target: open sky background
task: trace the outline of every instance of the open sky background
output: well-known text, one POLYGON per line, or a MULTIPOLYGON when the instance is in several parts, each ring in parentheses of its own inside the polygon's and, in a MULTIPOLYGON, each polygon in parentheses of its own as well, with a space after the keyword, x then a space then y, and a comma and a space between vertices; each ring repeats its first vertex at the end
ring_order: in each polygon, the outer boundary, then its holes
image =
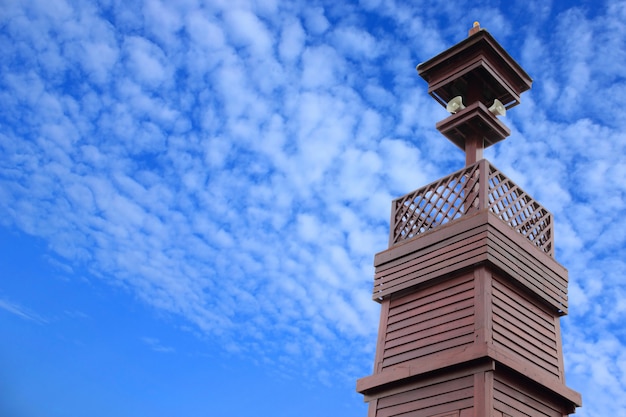
POLYGON ((570 315, 562 320, 567 383, 582 393, 584 405, 576 414, 584 417, 626 416, 626 1, 360 1, 128 1, 0 0, 0 415, 10 417, 366 416, 366 407, 355 390, 355 380, 372 372, 379 308, 371 299, 373 254, 387 248, 390 201, 464 166, 464 154, 437 132, 434 124, 448 115, 428 94, 414 67, 465 38, 474 20, 480 21, 534 79, 533 87, 504 119, 513 135, 487 152, 486 158, 555 214, 556 259, 570 270, 570 315))

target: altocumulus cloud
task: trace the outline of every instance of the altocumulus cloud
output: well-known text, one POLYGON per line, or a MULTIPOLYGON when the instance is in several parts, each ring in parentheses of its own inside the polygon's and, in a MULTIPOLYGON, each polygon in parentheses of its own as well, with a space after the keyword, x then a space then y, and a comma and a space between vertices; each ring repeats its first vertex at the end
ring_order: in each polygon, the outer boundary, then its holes
MULTIPOLYGON (((569 384, 582 391, 586 402, 580 416, 625 415, 626 406, 625 273, 626 120, 617 106, 605 106, 607 96, 618 104, 626 100, 626 3, 618 1, 589 10, 531 2, 508 5, 469 2, 446 6, 404 5, 391 1, 368 1, 361 4, 233 1, 189 2, 58 2, 11 2, 2 6, 0 41, 3 59, 0 81, 0 211, 2 224, 42 238, 71 265, 84 266, 106 281, 124 286, 155 309, 181 317, 203 334, 218 337, 225 348, 246 355, 252 351, 287 374, 294 364, 306 363, 303 372, 329 379, 322 369, 338 364, 337 378, 349 381, 370 371, 379 310, 370 299, 372 254, 385 248, 390 200, 461 166, 463 158, 434 130, 434 123, 446 115, 428 96, 413 67, 459 40, 476 16, 537 81, 507 118, 513 137, 489 152, 487 157, 556 214, 557 259, 570 269, 572 315, 563 321, 569 384)), ((141 340, 155 350, 171 351, 158 340, 147 336, 141 340)), ((16 314, 28 314, 9 302, 1 307, 16 314)))

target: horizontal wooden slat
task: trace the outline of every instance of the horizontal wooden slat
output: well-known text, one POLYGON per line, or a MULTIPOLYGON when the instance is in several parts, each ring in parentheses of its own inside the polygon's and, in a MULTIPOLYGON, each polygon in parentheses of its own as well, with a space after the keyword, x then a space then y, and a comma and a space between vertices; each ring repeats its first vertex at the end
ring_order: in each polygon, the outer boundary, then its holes
POLYGON ((517 356, 520 360, 531 363, 543 369, 558 378, 560 378, 560 372, 558 365, 557 358, 551 357, 546 354, 521 338, 516 334, 503 328, 498 326, 494 326, 493 333, 493 342, 496 347, 500 346, 512 354, 517 356))
POLYGON ((477 257, 472 257, 451 265, 448 265, 441 269, 429 273, 387 290, 382 290, 376 293, 378 295, 373 297, 376 302, 383 298, 391 295, 423 284, 427 285, 429 281, 452 275, 458 273, 458 271, 465 269, 487 260, 486 254, 481 254, 477 257))
POLYGON ((520 246, 518 242, 514 242, 515 244, 511 246, 511 235, 516 236, 515 232, 503 225, 496 222, 490 222, 494 226, 493 231, 490 235, 490 239, 505 253, 509 253, 514 260, 516 265, 523 265, 527 266, 529 271, 533 271, 537 275, 543 277, 546 282, 560 292, 567 292, 567 275, 562 272, 567 272, 560 269, 558 272, 550 268, 540 260, 541 254, 538 254, 534 251, 528 251, 524 250, 524 246, 520 246))
POLYGON ((401 279, 390 282, 376 283, 375 295, 378 297, 384 297, 393 293, 399 291, 418 285, 431 279, 443 276, 473 265, 482 261, 487 261, 487 256, 486 245, 481 247, 470 250, 462 250, 445 262, 441 262, 428 268, 417 270, 406 276, 401 279))
POLYGON ((385 357, 395 355, 401 352, 418 348, 430 344, 437 343, 445 338, 454 330, 466 327, 473 327, 474 319, 473 315, 469 314, 464 317, 457 318, 457 319, 444 322, 440 324, 433 323, 427 328, 417 333, 408 333, 394 340, 385 343, 385 357))
POLYGON ((559 379, 561 378, 562 373, 559 348, 557 343, 556 324, 557 317, 549 313, 532 301, 519 289, 514 288, 500 276, 494 274, 493 287, 493 343, 521 362, 531 364, 559 379))
POLYGON ((383 344, 383 368, 391 366, 404 361, 435 354, 439 357, 445 351, 461 345, 473 342, 473 337, 458 338, 473 334, 474 328, 474 282, 473 273, 449 279, 415 292, 391 300, 385 337, 383 344))
POLYGON ((463 311, 470 309, 470 314, 474 314, 473 298, 470 297, 460 300, 456 303, 451 303, 436 309, 428 310, 426 305, 424 307, 424 311, 420 314, 409 317, 402 321, 397 322, 387 327, 388 337, 393 338, 397 331, 404 332, 404 329, 409 328, 413 328, 413 326, 421 326, 423 323, 435 320, 439 317, 444 315, 453 313, 457 311, 463 311))
POLYGON ((510 381, 504 383, 495 378, 494 383, 494 408, 504 413, 515 417, 520 416, 543 417, 562 417, 563 413, 555 408, 554 405, 547 404, 545 401, 539 401, 534 393, 526 393, 512 385, 510 381))
MULTIPOLYGON (((379 410, 376 415, 378 417, 389 417, 401 415, 403 417, 428 417, 440 414, 448 411, 464 409, 472 406, 474 401, 472 397, 467 395, 473 392, 473 388, 467 388, 458 392, 450 393, 459 395, 461 398, 457 400, 450 400, 441 404, 425 407, 421 406, 427 401, 418 401, 400 406, 379 410)), ((432 399, 435 400, 443 396, 439 396, 432 399)), ((447 398, 443 398, 443 400, 447 400, 447 398)))
POLYGON ((535 263, 523 256, 516 245, 506 244, 501 236, 499 236, 497 232, 489 235, 489 259, 497 266, 514 277, 520 282, 537 294, 548 301, 561 310, 567 309, 567 282, 556 278, 547 273, 535 263))
POLYGON ((457 378, 452 378, 447 381, 434 383, 429 385, 425 385, 420 387, 408 389, 406 391, 379 398, 378 407, 380 409, 398 405, 435 396, 435 395, 449 392, 471 387, 473 386, 473 375, 472 374, 457 378))
POLYGON ((399 278, 408 271, 415 269, 427 267, 439 261, 444 257, 451 253, 460 249, 466 248, 471 245, 475 245, 487 237, 487 231, 475 230, 476 234, 469 231, 465 233, 463 239, 449 240, 446 245, 436 248, 432 247, 423 249, 418 257, 411 257, 405 258, 405 261, 395 265, 391 264, 386 264, 376 269, 375 275, 375 279, 383 277, 388 280, 393 280, 399 278))
MULTIPOLYGON (((404 353, 389 357, 385 357, 383 360, 383 368, 395 365, 399 363, 428 355, 439 352, 459 346, 473 343, 473 326, 465 327, 448 332, 444 335, 439 335, 432 338, 432 343, 422 345, 424 346, 404 353)), ((431 342, 428 340, 424 342, 431 342)))
POLYGON ((428 416, 438 414, 447 411, 457 410, 469 407, 473 405, 473 397, 474 393, 473 380, 472 376, 464 378, 453 380, 442 383, 408 391, 403 393, 381 398, 378 401, 377 417, 386 417, 402 415, 404 416, 417 415, 428 416))
MULTIPOLYGON (((427 331, 434 327, 445 325, 449 323, 468 318, 473 321, 474 310, 471 300, 465 300, 465 308, 459 309, 456 303, 447 307, 450 311, 433 319, 425 319, 421 316, 416 316, 414 320, 421 320, 415 324, 409 326, 403 327, 398 330, 388 332, 386 338, 387 342, 385 346, 392 347, 405 342, 397 339, 404 339, 408 337, 415 339, 424 335, 421 332, 427 331), (416 335, 419 331, 420 335, 416 335)), ((441 312, 441 309, 434 311, 435 312, 441 312)))
MULTIPOLYGON (((401 297, 393 298, 390 302, 390 308, 393 309, 396 314, 411 310, 415 307, 415 303, 424 303, 420 300, 427 297, 434 296, 439 293, 444 292, 447 294, 439 296, 439 298, 447 297, 450 293, 462 292, 467 290, 473 288, 473 274, 468 274, 463 276, 459 276, 449 281, 448 285, 435 285, 423 288, 418 292, 414 292, 401 297)), ((427 300, 428 304, 433 300, 427 300)))
POLYGON ((365 401, 370 401, 394 394, 401 393, 411 389, 415 389, 455 379, 482 371, 493 369, 493 363, 481 361, 475 363, 476 359, 484 357, 484 351, 471 347, 463 346, 447 350, 444 355, 438 355, 427 361, 420 359, 404 362, 400 367, 389 367, 373 375, 357 380, 357 392, 365 394, 365 401), (446 372, 432 372, 437 370, 441 371, 442 367, 446 367, 446 372), (453 367, 459 364, 465 364, 461 367, 453 367))
MULTIPOLYGON (((429 317, 433 318, 437 316, 436 310, 448 307, 455 304, 464 303, 466 300, 474 298, 471 284, 470 286, 463 288, 456 287, 437 295, 437 298, 433 297, 426 297, 418 302, 412 303, 414 308, 396 315, 394 309, 390 309, 389 322, 390 330, 395 330, 397 327, 396 323, 400 322, 404 322, 409 319, 429 313, 429 317), (454 291, 458 289, 458 293, 454 291)), ((419 321, 424 321, 420 317, 419 321)), ((409 324, 399 325, 404 326, 409 324)))
POLYGON ((557 288, 544 276, 539 275, 530 269, 530 266, 520 263, 511 255, 512 249, 507 252, 506 248, 490 245, 488 258, 493 264, 513 277, 519 282, 536 294, 556 307, 560 310, 567 308, 567 294, 557 288))
POLYGON ((549 355, 555 357, 557 356, 557 349, 556 336, 554 333, 549 335, 537 330, 546 330, 539 328, 533 328, 521 319, 501 309, 494 303, 493 308, 493 314, 494 326, 499 326, 510 331, 514 331, 518 330, 518 334, 527 341, 539 348, 549 355))
POLYGON ((429 280, 447 275, 481 262, 488 262, 505 272, 514 280, 527 288, 560 314, 567 314, 567 271, 549 256, 538 250, 528 240, 488 211, 482 211, 453 221, 433 231, 376 255, 375 263, 376 269, 373 297, 377 300, 418 285, 424 285, 429 280))
POLYGON ((445 324, 431 328, 426 331, 419 334, 411 342, 395 347, 387 348, 385 349, 384 358, 392 357, 411 350, 417 350, 437 344, 443 343, 450 339, 454 339, 473 331, 473 322, 472 317, 461 320, 457 323, 445 324))
POLYGON ((435 257, 426 259, 422 258, 422 263, 411 268, 395 274, 389 275, 384 275, 375 281, 379 293, 387 293, 400 286, 423 276, 440 271, 450 266, 461 263, 463 261, 474 258, 486 252, 487 241, 484 239, 473 243, 453 250, 438 252, 435 257))
POLYGON ((552 334, 556 331, 555 322, 556 316, 547 313, 535 304, 525 300, 523 295, 515 292, 509 288, 500 284, 495 280, 493 289, 494 303, 506 310, 519 317, 523 320, 529 320, 529 325, 540 327, 539 331, 546 332, 552 334))

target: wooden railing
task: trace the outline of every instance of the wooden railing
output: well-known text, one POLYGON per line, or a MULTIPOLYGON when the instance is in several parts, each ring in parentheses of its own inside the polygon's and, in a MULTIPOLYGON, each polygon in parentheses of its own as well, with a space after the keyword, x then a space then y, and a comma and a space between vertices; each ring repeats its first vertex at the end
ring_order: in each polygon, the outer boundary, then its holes
POLYGON ((391 247, 408 239, 416 237, 446 223, 486 208, 548 255, 553 256, 553 223, 551 213, 537 202, 486 160, 485 159, 397 199, 392 202, 392 208, 389 246, 391 247))

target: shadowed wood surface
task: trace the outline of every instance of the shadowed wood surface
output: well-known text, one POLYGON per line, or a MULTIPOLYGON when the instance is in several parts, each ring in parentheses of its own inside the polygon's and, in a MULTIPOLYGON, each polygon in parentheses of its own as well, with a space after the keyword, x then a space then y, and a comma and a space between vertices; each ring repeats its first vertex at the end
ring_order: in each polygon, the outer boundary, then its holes
POLYGON ((444 107, 454 96, 466 93, 468 85, 478 84, 484 87, 483 100, 500 99, 507 109, 519 104, 521 94, 531 88, 532 79, 493 37, 483 28, 467 38, 418 66, 417 70, 419 74, 429 84, 428 93, 444 107))
POLYGON ((519 360, 528 361, 562 380, 563 370, 559 368, 560 364, 557 338, 559 338, 556 322, 559 318, 542 309, 538 304, 531 302, 521 291, 516 291, 502 279, 493 279, 493 300, 492 304, 493 318, 493 345, 509 352, 519 360))
POLYGON ((541 388, 530 381, 526 381, 522 380, 507 370, 500 372, 496 372, 494 376, 493 388, 494 410, 500 412, 503 416, 518 417, 564 417, 575 411, 572 405, 556 397, 548 395, 541 388))
POLYGON ((462 410, 466 410, 465 416, 470 414, 474 406, 474 395, 475 391, 474 384, 476 368, 472 367, 461 370, 453 371, 445 375, 433 375, 418 381, 411 382, 401 387, 391 388, 378 398, 376 416, 383 416, 387 417, 400 415, 407 416, 429 417, 434 416, 459 416, 462 410))

